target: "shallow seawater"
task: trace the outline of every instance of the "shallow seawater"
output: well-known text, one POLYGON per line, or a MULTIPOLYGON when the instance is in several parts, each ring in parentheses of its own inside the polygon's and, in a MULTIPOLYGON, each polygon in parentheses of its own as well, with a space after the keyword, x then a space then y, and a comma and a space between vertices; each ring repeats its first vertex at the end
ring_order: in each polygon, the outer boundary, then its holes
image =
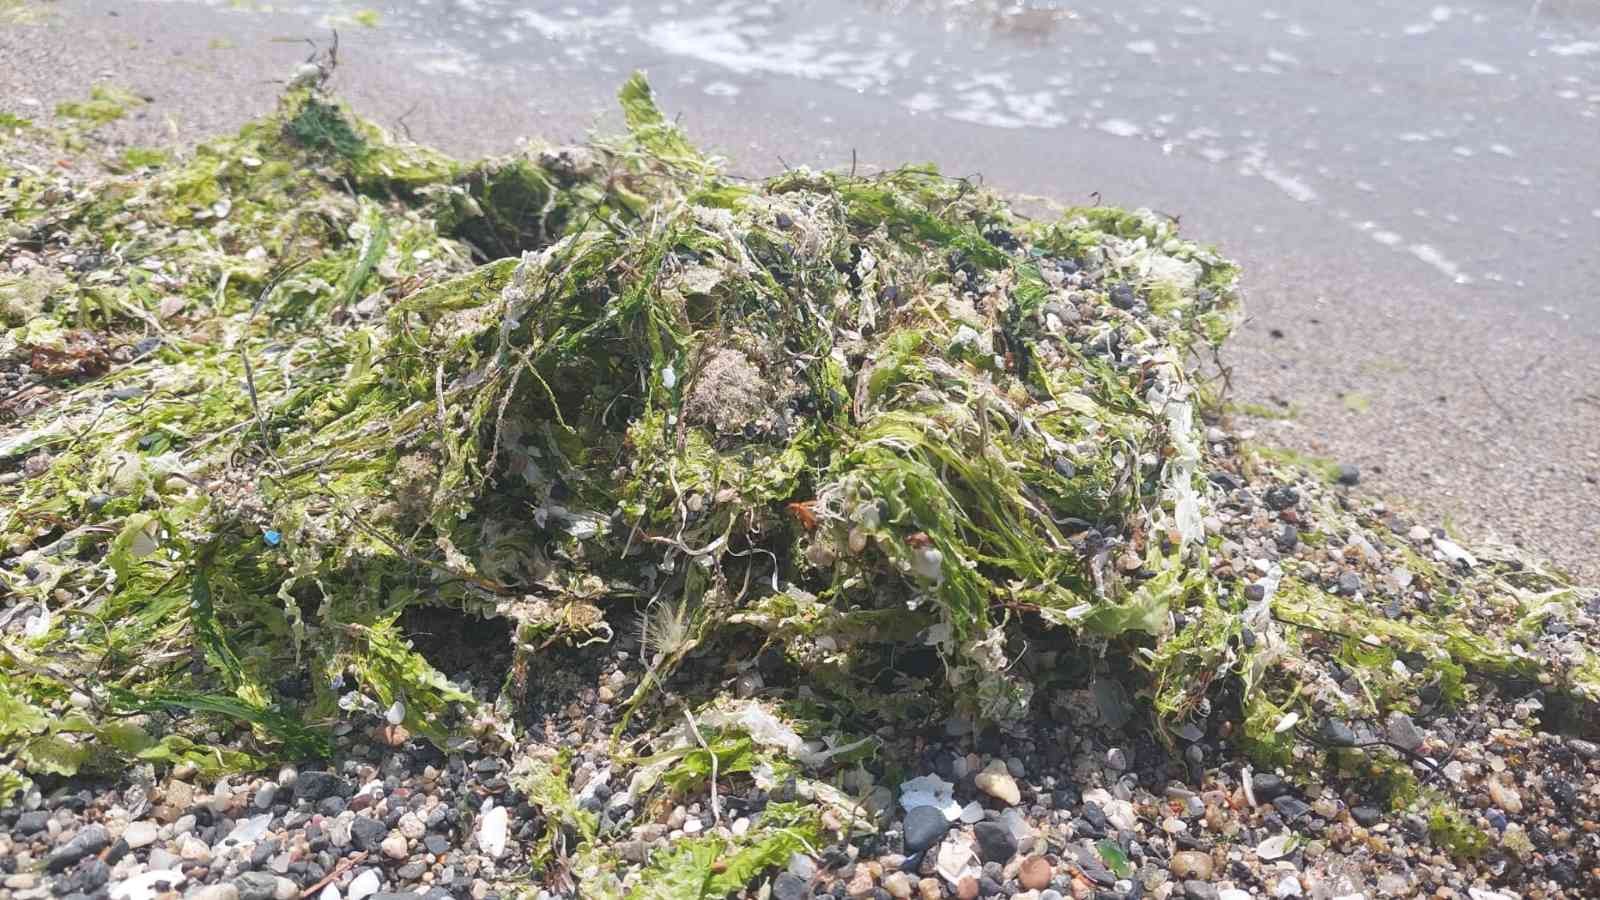
MULTIPOLYGON (((1356 241, 1369 239, 1430 277, 1459 285, 1523 283, 1532 248, 1570 247, 1575 255, 1600 239, 1600 4, 1571 0, 1479 0, 1466 4, 1229 0, 1155 3, 963 0, 662 0, 531 4, 509 0, 408 0, 373 7, 380 26, 422 49, 405 57, 429 75, 501 82, 532 77, 616 80, 642 66, 659 87, 737 108, 771 87, 907 116, 936 131, 947 124, 993 130, 995 141, 1052 143, 1083 133, 1125 141, 1134 159, 1173 157, 1200 162, 1216 178, 1257 180, 1356 241)), ((310 3, 298 10, 329 24, 349 21, 365 4, 310 3)))

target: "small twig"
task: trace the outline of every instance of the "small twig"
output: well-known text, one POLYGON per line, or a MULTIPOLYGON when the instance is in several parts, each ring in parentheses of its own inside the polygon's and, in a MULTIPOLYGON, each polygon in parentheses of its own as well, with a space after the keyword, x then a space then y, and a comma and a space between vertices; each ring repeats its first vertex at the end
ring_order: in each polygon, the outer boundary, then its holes
POLYGON ((252 408, 259 428, 263 447, 276 468, 276 456, 271 445, 266 418, 259 401, 253 370, 247 349, 248 343, 248 330, 254 319, 270 294, 281 281, 310 260, 303 259, 297 262, 286 265, 270 276, 258 296, 246 321, 244 334, 240 336, 239 349, 252 408))
POLYGON ((1378 738, 1371 741, 1345 744, 1334 742, 1314 733, 1303 726, 1296 729, 1297 735, 1308 742, 1324 747, 1341 747, 1364 751, 1373 747, 1387 747, 1428 770, 1422 781, 1423 786, 1436 775, 1442 774, 1444 767, 1452 761, 1458 749, 1457 744, 1452 743, 1442 761, 1437 761, 1417 751, 1383 738, 1378 738))
POLYGON ((686 706, 684 711, 691 733, 701 748, 705 750, 710 757, 710 804, 712 811, 714 823, 720 825, 720 803, 717 790, 718 768, 718 759, 716 754, 708 745, 701 734, 690 710, 686 706))
POLYGON ((340 860, 325 876, 303 890, 298 896, 303 900, 314 896, 323 888, 356 864, 364 860, 368 855, 368 851, 361 851, 354 856, 340 860))
POLYGON ((1485 396, 1505 418, 1507 422, 1514 422, 1514 418, 1509 410, 1490 392, 1488 387, 1482 378, 1476 370, 1472 370, 1471 374, 1485 396))
POLYGON ((420 101, 415 103, 397 118, 397 124, 408 141, 414 140, 406 118, 420 107, 420 101))

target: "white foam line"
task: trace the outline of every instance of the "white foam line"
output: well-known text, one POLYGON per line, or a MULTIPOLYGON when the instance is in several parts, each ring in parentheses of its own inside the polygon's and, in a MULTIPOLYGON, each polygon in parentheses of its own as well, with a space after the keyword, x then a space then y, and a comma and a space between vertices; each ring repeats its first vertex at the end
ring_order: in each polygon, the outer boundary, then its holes
POLYGON ((1304 182, 1296 178, 1269 167, 1262 167, 1259 172, 1262 177, 1277 187, 1292 199, 1302 203, 1312 202, 1318 199, 1316 191, 1304 182))
POLYGON ((1458 265, 1446 257, 1436 248, 1428 244, 1413 244, 1408 247, 1409 252, 1418 259, 1449 277, 1457 284, 1466 284, 1471 283, 1472 279, 1461 271, 1458 265))
POLYGON ((1557 45, 1550 47, 1550 52, 1560 56, 1583 56, 1600 53, 1600 42, 1592 41, 1578 41, 1569 44, 1557 45))

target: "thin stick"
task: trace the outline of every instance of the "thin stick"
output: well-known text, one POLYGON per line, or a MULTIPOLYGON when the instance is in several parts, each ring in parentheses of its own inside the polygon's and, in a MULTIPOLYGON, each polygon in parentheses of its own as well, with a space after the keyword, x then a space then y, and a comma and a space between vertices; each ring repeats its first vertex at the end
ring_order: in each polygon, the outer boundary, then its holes
POLYGON ((720 825, 720 804, 717 789, 718 767, 718 759, 716 753, 711 750, 701 734, 691 713, 686 706, 684 713, 692 734, 702 749, 706 750, 710 758, 711 773, 710 778, 710 802, 714 823, 720 825))
POLYGON ((1481 376, 1476 370, 1472 370, 1472 374, 1480 389, 1485 396, 1505 418, 1507 422, 1514 422, 1514 418, 1510 411, 1492 394, 1481 376))
POLYGON ((301 900, 305 900, 317 894, 320 890, 333 881, 344 872, 367 857, 369 851, 361 851, 357 855, 340 860, 338 864, 321 879, 304 889, 299 895, 301 900))

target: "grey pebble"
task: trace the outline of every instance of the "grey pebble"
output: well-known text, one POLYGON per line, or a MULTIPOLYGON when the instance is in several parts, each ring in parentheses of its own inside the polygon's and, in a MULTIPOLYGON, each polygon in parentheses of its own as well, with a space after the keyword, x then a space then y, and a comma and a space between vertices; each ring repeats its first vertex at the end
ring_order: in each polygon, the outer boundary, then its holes
POLYGON ((48 857, 45 868, 51 872, 61 872, 85 857, 98 853, 111 844, 109 833, 103 825, 91 824, 79 830, 73 838, 61 846, 48 857))
POLYGON ((904 843, 908 852, 916 853, 931 847, 944 837, 951 824, 940 809, 932 806, 917 806, 908 812, 904 821, 904 843))
POLYGON ((271 874, 259 872, 249 872, 240 876, 232 882, 238 893, 239 900, 272 900, 276 892, 277 886, 277 877, 271 874))
POLYGON ((270 810, 276 798, 278 787, 274 782, 266 782, 256 793, 254 800, 254 805, 257 810, 264 811, 270 810))

